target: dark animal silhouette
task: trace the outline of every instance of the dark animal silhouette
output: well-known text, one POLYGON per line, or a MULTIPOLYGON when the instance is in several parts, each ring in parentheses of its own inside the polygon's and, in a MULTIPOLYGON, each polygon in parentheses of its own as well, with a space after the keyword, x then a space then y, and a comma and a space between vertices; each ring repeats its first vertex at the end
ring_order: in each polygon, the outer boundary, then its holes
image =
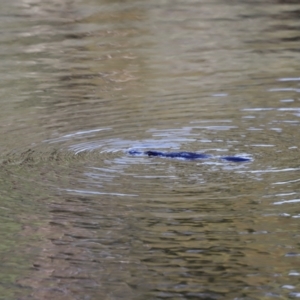
MULTIPOLYGON (((127 152, 131 155, 146 155, 150 157, 174 158, 177 158, 189 160, 195 160, 213 158, 213 156, 208 154, 203 153, 189 152, 179 151, 181 152, 164 152, 153 150, 147 151, 141 152, 143 151, 134 150, 130 150, 127 152)), ((221 156, 220 159, 225 160, 231 162, 247 162, 251 161, 251 159, 246 157, 236 156, 221 156)))

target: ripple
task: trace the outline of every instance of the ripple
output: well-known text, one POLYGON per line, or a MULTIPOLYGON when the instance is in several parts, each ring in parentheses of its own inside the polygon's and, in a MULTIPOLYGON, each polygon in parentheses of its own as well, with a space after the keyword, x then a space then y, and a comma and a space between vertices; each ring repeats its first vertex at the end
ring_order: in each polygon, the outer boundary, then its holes
POLYGON ((300 292, 291 292, 289 295, 290 297, 295 298, 300 298, 300 292))
POLYGON ((299 93, 300 91, 300 89, 296 88, 272 88, 267 91, 272 92, 290 92, 290 91, 299 93))
POLYGON ((288 275, 291 276, 300 276, 300 273, 296 271, 290 271, 288 275))
MULTIPOLYGON (((273 173, 288 172, 299 171, 300 169, 300 168, 287 168, 283 169, 278 169, 260 170, 255 170, 239 171, 241 173, 246 173, 244 172, 255 174, 273 173)), ((289 183, 294 181, 287 181, 289 182, 284 182, 272 183, 275 184, 284 184, 289 183)), ((300 180, 296 180, 297 182, 300 180)))
POLYGON ((295 101, 294 99, 283 99, 281 100, 280 101, 280 102, 287 103, 291 103, 295 101))
POLYGON ((97 128, 99 129, 95 129, 80 131, 64 135, 61 137, 53 139, 46 140, 43 142, 51 143, 55 143, 64 141, 69 140, 75 138, 79 138, 83 136, 86 137, 93 137, 95 132, 96 133, 106 130, 111 130, 111 128, 97 128))
POLYGON ((295 199, 291 200, 287 200, 275 202, 272 204, 276 205, 289 204, 295 203, 299 203, 300 201, 300 199, 295 199))
MULTIPOLYGON (((298 179, 294 180, 284 181, 272 183, 274 185, 283 185, 291 183, 296 183, 300 181, 300 179, 298 179)), ((294 170, 298 171, 300 168, 294 168, 290 169, 290 168, 286 170, 291 171, 296 171, 294 170)))
POLYGON ((85 190, 67 189, 63 189, 67 192, 83 195, 108 195, 112 196, 129 197, 135 197, 139 196, 135 194, 131 194, 113 193, 109 193, 94 191, 89 190, 85 190))
POLYGON ((300 81, 300 77, 293 77, 289 78, 279 78, 278 81, 284 81, 282 82, 291 81, 300 81))

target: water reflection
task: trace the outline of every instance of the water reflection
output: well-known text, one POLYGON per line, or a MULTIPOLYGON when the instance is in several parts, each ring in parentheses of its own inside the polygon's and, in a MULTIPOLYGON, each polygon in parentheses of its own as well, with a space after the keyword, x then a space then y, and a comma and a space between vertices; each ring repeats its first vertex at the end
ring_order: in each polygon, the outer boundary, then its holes
POLYGON ((1 55, 1 90, 0 132, 2 137, 0 183, 1 188, 0 233, 2 244, 0 254, 2 258, 0 294, 7 299, 260 299, 297 297, 300 291, 298 262, 299 182, 299 74, 295 61, 299 60, 297 29, 299 25, 299 5, 292 1, 235 1, 229 4, 219 0, 206 3, 197 1, 148 3, 137 1, 55 1, 21 0, 14 3, 0 3, 2 15, 1 55), (192 151, 210 153, 215 156, 249 154, 255 159, 249 164, 237 165, 215 159, 194 162, 127 155, 132 148, 192 151))

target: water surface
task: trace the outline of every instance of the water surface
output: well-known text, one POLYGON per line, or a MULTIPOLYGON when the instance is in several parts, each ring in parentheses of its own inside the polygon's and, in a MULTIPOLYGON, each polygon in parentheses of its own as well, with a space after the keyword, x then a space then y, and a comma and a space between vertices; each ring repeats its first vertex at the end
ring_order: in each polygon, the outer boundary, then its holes
POLYGON ((0 102, 1 164, 0 174, 1 198, 0 212, 1 264, 0 299, 274 299, 300 298, 299 233, 300 210, 299 179, 300 55, 299 49, 300 7, 295 1, 152 1, 59 1, 17 0, 0 4, 1 18, 0 102), (129 149, 167 151, 195 151, 212 155, 212 159, 195 161, 128 155, 129 149), (238 164, 216 159, 228 155, 240 155, 253 158, 250 163, 238 164))

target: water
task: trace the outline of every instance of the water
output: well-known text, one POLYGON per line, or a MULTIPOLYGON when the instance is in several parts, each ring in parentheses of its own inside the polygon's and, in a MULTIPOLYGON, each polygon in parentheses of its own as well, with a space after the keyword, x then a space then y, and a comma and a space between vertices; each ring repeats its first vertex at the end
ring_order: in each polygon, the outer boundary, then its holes
POLYGON ((299 49, 300 5, 295 1, 148 1, 111 1, 77 0, 63 1, 15 0, 1 3, 0 120, 1 145, 0 194, 0 258, 0 299, 108 299, 292 299, 300 297, 299 233, 300 211, 299 179, 300 55, 299 49), (196 161, 129 155, 129 149, 168 151, 195 151, 213 155, 212 159, 196 161), (240 155, 253 158, 250 163, 238 164, 216 159, 227 155, 240 155))

